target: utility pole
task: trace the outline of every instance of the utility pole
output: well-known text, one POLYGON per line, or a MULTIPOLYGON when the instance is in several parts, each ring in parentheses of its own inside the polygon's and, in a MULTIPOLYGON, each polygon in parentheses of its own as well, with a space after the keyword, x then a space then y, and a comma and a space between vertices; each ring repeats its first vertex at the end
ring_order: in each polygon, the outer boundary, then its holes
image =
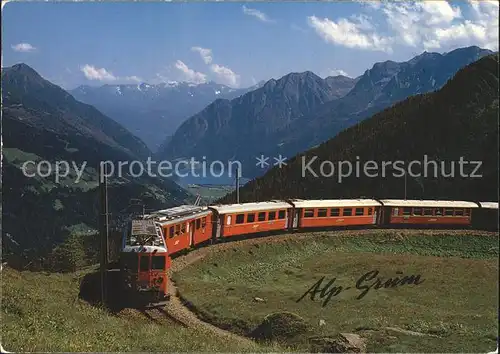
POLYGON ((240 203, 239 192, 239 169, 237 166, 236 171, 236 201, 238 205, 240 203))
POLYGON ((100 164, 99 171, 100 207, 100 222, 101 244, 101 259, 100 263, 101 279, 101 301, 103 305, 106 303, 107 297, 107 271, 109 259, 108 251, 109 245, 109 227, 108 229, 109 222, 108 215, 107 172, 106 165, 100 164))

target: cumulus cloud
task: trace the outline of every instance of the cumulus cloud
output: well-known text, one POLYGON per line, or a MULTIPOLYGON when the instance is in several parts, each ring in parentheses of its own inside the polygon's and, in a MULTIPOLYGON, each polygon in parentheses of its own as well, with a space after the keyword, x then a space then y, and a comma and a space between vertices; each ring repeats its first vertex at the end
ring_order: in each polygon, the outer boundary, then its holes
POLYGON ((271 19, 264 13, 258 10, 246 7, 244 4, 242 7, 243 13, 247 15, 252 16, 263 22, 271 23, 275 22, 275 21, 271 19))
POLYGON ((221 65, 216 64, 212 64, 211 66, 211 70, 219 79, 223 83, 229 86, 231 86, 235 87, 239 86, 239 82, 240 76, 233 71, 229 68, 221 65))
POLYGON ((182 76, 185 81, 197 84, 200 84, 206 82, 206 78, 207 78, 206 74, 200 72, 196 72, 195 70, 189 68, 185 63, 180 60, 177 60, 175 64, 175 68, 180 72, 182 76))
POLYGON ((329 69, 325 71, 324 77, 332 76, 336 76, 340 75, 348 77, 351 77, 348 73, 341 69, 329 69))
MULTIPOLYGON (((216 81, 232 87, 239 87, 240 81, 240 76, 228 67, 220 64, 214 63, 212 50, 209 48, 205 48, 198 46, 194 46, 190 49, 195 52, 199 53, 205 64, 209 65, 209 69, 216 78, 216 81)), ((191 82, 200 83, 207 81, 207 75, 202 73, 197 73, 193 70, 189 69, 182 61, 178 60, 176 64, 177 69, 181 70, 182 72, 186 73, 185 78, 188 77, 191 82)))
POLYGON ((87 64, 82 67, 81 66, 81 70, 85 76, 88 80, 107 81, 115 81, 117 78, 110 72, 109 72, 104 68, 96 68, 96 67, 92 65, 87 64))
POLYGON ((113 81, 113 82, 117 81, 128 82, 142 82, 141 78, 137 76, 127 76, 119 77, 121 76, 116 76, 111 72, 103 68, 98 68, 92 65, 86 64, 80 68, 84 75, 88 80, 105 81, 109 81, 107 82, 113 81))
POLYGON ((308 23, 316 32, 320 36, 327 42, 344 46, 350 48, 356 48, 391 52, 391 39, 379 35, 372 30, 372 31, 366 29, 366 23, 360 22, 356 19, 352 20, 342 18, 336 22, 326 18, 319 18, 315 16, 308 16, 308 23))
POLYGON ((420 50, 446 49, 461 46, 475 45, 493 50, 498 50, 499 1, 471 0, 462 3, 462 8, 447 1, 375 1, 355 0, 366 7, 368 11, 382 18, 382 23, 377 23, 370 17, 365 15, 333 20, 325 18, 321 19, 311 15, 308 19, 309 25, 327 42, 348 47, 369 50, 377 50, 390 51, 391 46, 400 45, 414 48, 420 50), (376 27, 386 29, 385 33, 376 27))
POLYGON ((28 43, 19 43, 15 45, 12 45, 11 47, 12 49, 17 52, 32 52, 36 50, 36 48, 30 44, 28 43))
POLYGON ((191 50, 199 53, 205 63, 206 64, 210 64, 212 61, 212 51, 213 50, 196 46, 194 47, 192 47, 191 50))
POLYGON ((133 75, 134 76, 127 76, 123 78, 125 82, 126 81, 132 82, 136 82, 138 83, 143 81, 142 78, 141 78, 137 76, 133 75))

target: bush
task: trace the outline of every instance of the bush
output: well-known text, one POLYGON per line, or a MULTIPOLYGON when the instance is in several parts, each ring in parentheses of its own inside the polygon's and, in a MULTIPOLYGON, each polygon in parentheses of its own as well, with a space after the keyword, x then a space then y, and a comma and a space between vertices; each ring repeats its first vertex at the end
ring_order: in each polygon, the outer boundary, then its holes
POLYGON ((261 324, 252 332, 251 336, 256 339, 270 341, 284 341, 296 337, 305 333, 309 330, 306 321, 301 317, 293 313, 287 312, 278 312, 266 316, 261 324))

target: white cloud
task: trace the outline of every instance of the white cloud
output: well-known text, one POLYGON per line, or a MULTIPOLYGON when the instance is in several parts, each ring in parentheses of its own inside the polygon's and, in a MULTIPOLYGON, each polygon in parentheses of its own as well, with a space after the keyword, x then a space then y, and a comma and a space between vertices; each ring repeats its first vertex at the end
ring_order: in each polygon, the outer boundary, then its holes
POLYGON ((97 68, 94 66, 87 64, 80 68, 88 80, 107 81, 115 81, 117 78, 110 72, 109 72, 104 68, 97 68))
POLYGON ((36 50, 36 48, 30 44, 28 43, 18 43, 20 44, 12 45, 11 47, 14 51, 21 52, 32 52, 36 50))
POLYGON ((236 87, 240 86, 239 85, 240 76, 230 69, 230 68, 216 64, 212 64, 211 67, 211 71, 225 84, 229 86, 236 87))
POLYGON ((127 76, 122 79, 125 81, 134 82, 138 82, 137 83, 144 81, 139 77, 134 75, 132 76, 127 76))
POLYGON ((177 60, 175 64, 175 68, 179 70, 185 81, 197 84, 200 84, 206 82, 206 74, 201 73, 189 68, 185 63, 180 60, 177 60))
POLYGON ((205 63, 206 64, 210 64, 212 61, 212 50, 210 49, 200 47, 196 46, 191 48, 192 51, 195 51, 199 53, 205 63))
POLYGON ((271 19, 264 13, 258 10, 249 8, 244 5, 243 4, 242 9, 244 14, 255 17, 256 18, 263 22, 271 23, 275 22, 275 21, 271 19))
POLYGON ((123 76, 125 77, 116 76, 111 72, 103 68, 98 68, 92 65, 86 64, 80 68, 80 69, 88 80, 104 81, 108 81, 135 82, 142 82, 141 78, 137 76, 123 76))
POLYGON ((341 69, 329 69, 325 71, 324 77, 332 76, 336 76, 340 75, 348 77, 351 77, 348 73, 341 69))
MULTIPOLYGON (((388 28, 391 33, 385 35, 389 43, 410 47, 420 50, 437 49, 449 49, 462 46, 475 45, 493 50, 498 50, 499 1, 471 0, 462 3, 462 9, 458 6, 443 0, 439 1, 387 1, 377 2, 373 1, 355 0, 365 5, 370 13, 375 13, 382 16, 383 22, 378 24, 388 28)), ((363 21, 358 19, 358 24, 355 28, 365 36, 374 35, 375 28, 369 30, 360 26, 363 21)), ((341 41, 335 41, 330 38, 330 42, 346 46, 350 46, 341 41)), ((357 48, 372 49, 375 47, 358 45, 357 48)), ((374 22, 368 17, 364 17, 365 23, 369 21, 374 22)), ((347 19, 339 19, 338 23, 347 19)), ((322 37, 329 37, 322 33, 322 37)))
POLYGON ((327 42, 351 48, 357 48, 371 50, 390 52, 392 51, 391 46, 392 39, 387 37, 383 37, 379 35, 372 30, 367 30, 366 19, 360 22, 360 19, 355 19, 352 21, 345 18, 341 18, 337 22, 324 18, 322 19, 315 16, 308 16, 308 24, 327 42))

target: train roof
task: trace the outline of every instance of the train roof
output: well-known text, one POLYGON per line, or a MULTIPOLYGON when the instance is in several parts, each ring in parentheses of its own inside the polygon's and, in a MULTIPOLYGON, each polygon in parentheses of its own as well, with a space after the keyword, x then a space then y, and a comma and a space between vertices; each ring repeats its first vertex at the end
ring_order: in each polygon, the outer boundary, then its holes
POLYGON ((159 218, 158 223, 163 226, 174 224, 185 221, 195 218, 197 218, 209 215, 213 212, 212 211, 206 208, 205 209, 186 215, 181 216, 173 218, 168 218, 160 219, 159 218))
POLYGON ((464 201, 456 201, 434 200, 391 200, 385 199, 380 201, 384 206, 397 207, 433 207, 466 208, 477 208, 479 207, 476 203, 472 202, 464 201))
POLYGON ((155 211, 149 214, 144 216, 145 219, 151 219, 162 224, 168 223, 171 221, 181 221, 189 218, 195 215, 209 214, 209 211, 207 207, 194 205, 182 205, 180 206, 162 210, 155 211))
POLYGON ((323 208, 332 207, 346 207, 350 206, 354 207, 359 206, 379 206, 382 204, 376 200, 372 199, 336 199, 314 200, 310 200, 294 199, 290 201, 295 207, 300 208, 310 208, 325 207, 323 208))
POLYGON ((498 209, 499 207, 499 203, 497 202, 479 202, 481 208, 490 209, 498 209))
POLYGON ((158 251, 163 252, 162 249, 166 249, 166 245, 160 228, 154 220, 135 219, 131 220, 129 232, 125 233, 124 236, 122 252, 152 252, 154 248, 158 251), (145 250, 141 251, 136 247, 154 247, 149 251, 145 250))
POLYGON ((277 201, 262 202, 242 203, 238 204, 218 205, 213 205, 209 208, 216 210, 220 214, 225 214, 242 212, 255 211, 268 210, 285 209, 293 207, 289 203, 279 200, 275 200, 277 201))
POLYGON ((153 235, 153 236, 157 234, 155 224, 153 220, 132 220, 131 223, 131 231, 130 235, 132 236, 145 235, 153 235))

